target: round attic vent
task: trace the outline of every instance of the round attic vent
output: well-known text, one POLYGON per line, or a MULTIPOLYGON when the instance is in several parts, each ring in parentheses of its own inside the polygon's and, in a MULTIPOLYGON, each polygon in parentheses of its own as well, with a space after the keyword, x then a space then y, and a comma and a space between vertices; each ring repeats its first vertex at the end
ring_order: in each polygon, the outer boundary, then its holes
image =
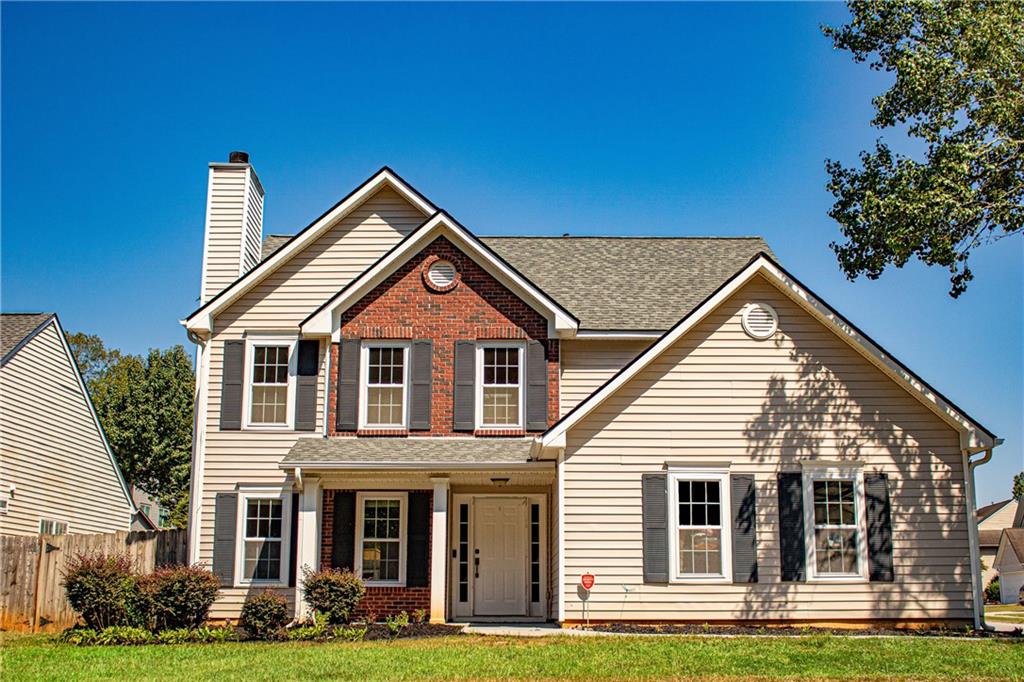
POLYGON ((776 311, 769 305, 762 303, 753 303, 746 306, 742 314, 742 325, 745 332, 754 339, 766 339, 774 335, 778 328, 778 317, 776 311))
POLYGON ((429 282, 435 289, 442 290, 446 290, 452 287, 456 283, 457 272, 455 266, 450 262, 446 260, 437 260, 430 264, 427 273, 427 278, 429 282))

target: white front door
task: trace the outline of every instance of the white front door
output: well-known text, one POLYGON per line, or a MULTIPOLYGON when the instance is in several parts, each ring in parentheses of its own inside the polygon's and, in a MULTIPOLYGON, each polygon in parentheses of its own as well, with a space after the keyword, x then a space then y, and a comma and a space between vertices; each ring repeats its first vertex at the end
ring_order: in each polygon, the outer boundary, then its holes
POLYGON ((474 503, 474 542, 475 546, 474 567, 474 616, 527 616, 527 581, 528 549, 527 545, 528 511, 527 498, 515 498, 475 498, 474 503))

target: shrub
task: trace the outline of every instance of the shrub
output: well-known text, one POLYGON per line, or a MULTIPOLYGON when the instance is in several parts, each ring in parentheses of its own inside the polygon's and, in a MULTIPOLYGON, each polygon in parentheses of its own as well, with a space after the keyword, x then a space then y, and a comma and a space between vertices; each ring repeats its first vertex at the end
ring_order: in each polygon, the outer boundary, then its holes
POLYGON ((998 576, 991 580, 985 588, 984 597, 985 603, 994 604, 1000 603, 1000 582, 998 576))
POLYGON ((317 611, 328 615, 330 623, 335 624, 346 623, 365 594, 365 584, 354 572, 335 569, 328 569, 314 572, 304 568, 303 593, 308 604, 317 611))
POLYGON ((414 610, 413 614, 414 622, 418 624, 424 624, 427 620, 427 611, 423 608, 414 610))
POLYGON ((98 633, 93 643, 103 645, 133 645, 148 644, 153 642, 154 638, 151 632, 142 628, 127 626, 113 626, 105 628, 98 633))
POLYGON ((369 628, 365 627, 349 627, 336 631, 345 641, 352 642, 362 641, 369 628))
POLYGON ((59 641, 68 644, 79 646, 95 644, 98 634, 96 630, 89 628, 72 627, 66 630, 59 635, 59 641))
POLYGON ((194 629, 203 624, 216 597, 219 587, 219 581, 212 572, 196 566, 177 566, 158 569, 141 581, 142 591, 148 596, 154 627, 158 630, 187 628, 194 629))
POLYGON ((397 638, 401 633, 409 624, 409 615, 403 610, 399 615, 386 616, 385 621, 388 631, 392 639, 397 638))
POLYGON ((141 624, 144 618, 139 612, 138 588, 131 561, 127 555, 79 554, 72 558, 63 576, 63 585, 69 603, 73 609, 80 614, 88 627, 98 631, 109 627, 141 624))
POLYGON ((248 597, 243 604, 240 616, 240 623, 251 637, 258 639, 268 639, 278 634, 281 629, 288 621, 287 608, 287 603, 284 597, 268 590, 248 597))

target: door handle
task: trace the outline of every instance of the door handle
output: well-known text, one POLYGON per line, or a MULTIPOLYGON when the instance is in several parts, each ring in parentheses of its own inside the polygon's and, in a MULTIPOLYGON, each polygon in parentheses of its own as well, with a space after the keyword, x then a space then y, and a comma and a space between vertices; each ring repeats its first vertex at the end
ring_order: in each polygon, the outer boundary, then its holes
POLYGON ((475 557, 474 560, 474 578, 479 578, 479 566, 480 562, 479 557, 475 557))

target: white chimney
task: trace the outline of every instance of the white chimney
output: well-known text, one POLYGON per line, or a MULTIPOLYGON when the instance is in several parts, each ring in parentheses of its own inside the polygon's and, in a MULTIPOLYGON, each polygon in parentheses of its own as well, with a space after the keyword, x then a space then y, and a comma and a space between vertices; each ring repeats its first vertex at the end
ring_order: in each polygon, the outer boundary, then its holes
POLYGON ((230 153, 228 163, 209 163, 209 170, 200 302, 205 303, 258 263, 261 259, 264 190, 245 152, 235 151, 230 153))

